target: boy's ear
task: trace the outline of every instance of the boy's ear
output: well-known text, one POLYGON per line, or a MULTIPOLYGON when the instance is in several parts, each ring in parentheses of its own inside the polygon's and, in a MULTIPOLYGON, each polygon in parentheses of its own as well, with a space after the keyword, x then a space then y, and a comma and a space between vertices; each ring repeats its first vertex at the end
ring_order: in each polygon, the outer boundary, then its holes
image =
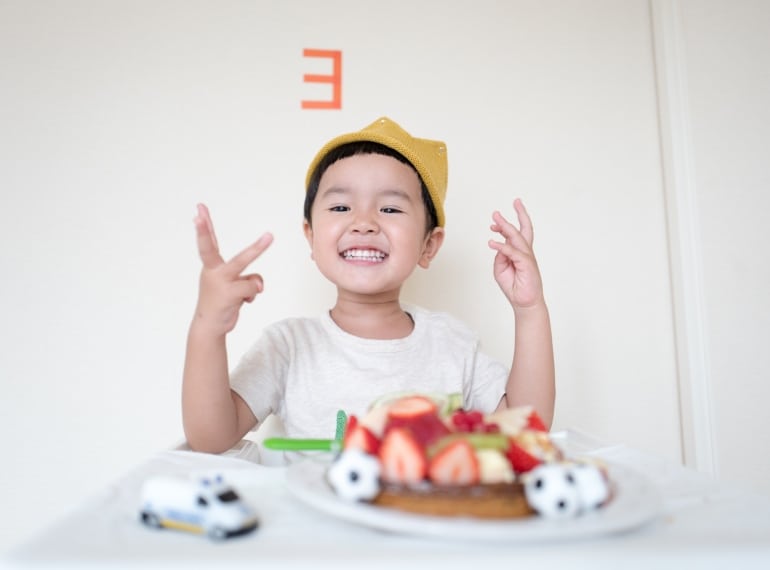
POLYGON ((311 260, 313 257, 312 253, 313 247, 313 231, 311 225, 306 218, 303 221, 303 232, 310 247, 311 251, 311 260))
POLYGON ((443 243, 445 235, 444 228, 440 227, 435 227, 426 239, 423 251, 418 263, 420 267, 427 269, 430 265, 430 261, 435 257, 443 243))

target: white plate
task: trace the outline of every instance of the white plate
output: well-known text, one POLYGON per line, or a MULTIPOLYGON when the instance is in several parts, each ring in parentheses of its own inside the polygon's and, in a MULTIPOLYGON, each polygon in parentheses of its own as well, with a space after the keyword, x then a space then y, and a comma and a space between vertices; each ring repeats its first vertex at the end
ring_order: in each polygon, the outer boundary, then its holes
POLYGON ((512 520, 482 520, 463 517, 449 518, 406 513, 393 509, 378 507, 369 504, 348 502, 338 497, 327 483, 325 477, 328 460, 308 459, 288 466, 287 484, 291 493, 304 503, 340 519, 385 531, 423 536, 484 541, 528 542, 579 539, 627 531, 641 526, 657 518, 661 511, 661 499, 654 487, 638 474, 622 467, 610 465, 609 470, 614 487, 614 497, 610 503, 598 511, 565 520, 552 520, 536 516, 512 520))

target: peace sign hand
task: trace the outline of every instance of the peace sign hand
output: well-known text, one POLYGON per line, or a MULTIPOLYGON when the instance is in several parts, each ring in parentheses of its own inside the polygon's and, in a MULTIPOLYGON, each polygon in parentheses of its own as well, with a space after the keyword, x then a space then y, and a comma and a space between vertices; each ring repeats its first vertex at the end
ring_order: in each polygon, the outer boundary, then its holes
POLYGON ((499 212, 494 212, 491 229, 502 237, 503 241, 489 240, 489 246, 497 252, 493 264, 494 277, 515 310, 535 306, 543 300, 543 291, 541 278, 537 262, 532 248, 533 240, 533 229, 531 220, 521 200, 516 199, 513 204, 518 218, 519 228, 512 224, 499 212))
POLYGON ((216 335, 225 335, 236 326, 240 308, 244 302, 252 302, 263 289, 263 280, 260 274, 243 274, 247 267, 261 255, 272 244, 273 237, 270 233, 266 233, 227 262, 221 256, 209 212, 205 205, 197 204, 197 215, 194 219, 199 254, 203 265, 200 277, 199 293, 195 316, 195 321, 216 335))

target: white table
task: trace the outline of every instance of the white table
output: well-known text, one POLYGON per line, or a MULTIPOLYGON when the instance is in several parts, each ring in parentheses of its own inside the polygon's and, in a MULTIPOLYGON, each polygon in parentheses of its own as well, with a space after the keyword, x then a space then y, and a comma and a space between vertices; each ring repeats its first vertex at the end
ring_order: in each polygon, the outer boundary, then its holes
POLYGON ((577 432, 554 434, 569 455, 590 454, 643 475, 658 489, 663 504, 660 518, 630 532, 570 541, 549 541, 532 544, 483 543, 394 534, 351 524, 316 510, 299 501, 286 487, 286 467, 257 464, 258 446, 249 442, 221 456, 178 450, 159 452, 71 514, 11 553, 6 565, 65 568, 89 565, 93 567, 268 568, 428 568, 474 568, 481 564, 504 569, 587 568, 770 568, 770 498, 718 485, 701 474, 622 445, 605 447, 577 432), (218 543, 200 536, 174 531, 149 529, 137 521, 141 482, 153 475, 207 475, 223 473, 260 514, 261 526, 255 533, 218 543))

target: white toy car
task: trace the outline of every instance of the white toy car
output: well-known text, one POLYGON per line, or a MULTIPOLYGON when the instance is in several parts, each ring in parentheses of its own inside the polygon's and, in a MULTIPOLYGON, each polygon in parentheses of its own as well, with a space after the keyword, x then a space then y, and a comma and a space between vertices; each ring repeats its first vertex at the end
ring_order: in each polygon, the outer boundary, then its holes
POLYGON ((203 534, 218 540, 251 532, 258 527, 258 519, 255 512, 243 502, 235 490, 219 477, 213 480, 206 479, 195 481, 178 478, 156 477, 147 480, 142 487, 140 518, 143 523, 153 528, 170 528, 203 534))

